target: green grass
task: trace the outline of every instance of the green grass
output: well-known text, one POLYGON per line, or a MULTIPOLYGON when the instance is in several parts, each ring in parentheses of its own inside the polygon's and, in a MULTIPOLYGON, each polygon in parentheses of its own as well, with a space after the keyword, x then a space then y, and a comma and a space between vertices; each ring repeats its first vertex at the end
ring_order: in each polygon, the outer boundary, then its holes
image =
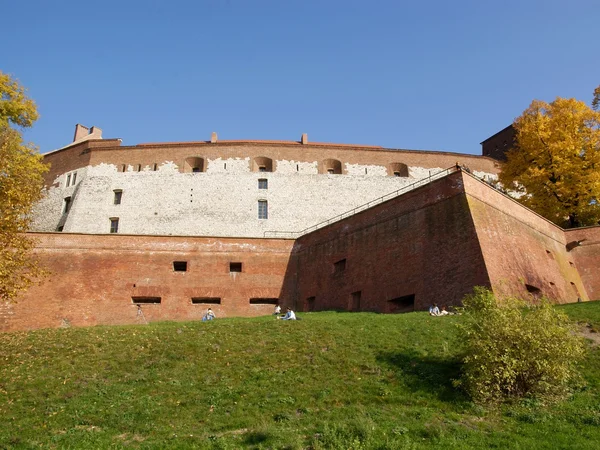
MULTIPOLYGON (((582 369, 584 382, 566 402, 549 406, 530 400, 493 409, 475 405, 453 388, 451 380, 460 374, 458 356, 461 344, 455 327, 461 316, 435 318, 423 313, 384 315, 361 313, 308 313, 298 322, 277 321, 270 317, 250 319, 222 319, 211 322, 149 324, 145 326, 76 328, 0 334, 0 448, 333 448, 354 449, 435 448, 596 449, 600 440, 600 350, 591 347, 582 369)), ((576 320, 600 325, 600 302, 560 307, 576 320)))

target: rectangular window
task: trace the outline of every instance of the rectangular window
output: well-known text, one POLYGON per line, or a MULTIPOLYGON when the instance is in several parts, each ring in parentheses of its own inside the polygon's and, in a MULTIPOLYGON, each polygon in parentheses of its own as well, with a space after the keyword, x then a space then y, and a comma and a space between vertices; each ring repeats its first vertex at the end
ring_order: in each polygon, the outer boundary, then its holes
POLYGON ((415 294, 411 294, 400 297, 395 298, 388 301, 388 313, 399 313, 410 312, 414 311, 415 299, 415 294))
POLYGON ((258 171, 261 172, 267 172, 267 170, 265 166, 260 166, 258 171))
POLYGON ((191 303, 194 304, 221 304, 221 298, 217 297, 192 297, 191 299, 191 303))
POLYGON ((118 233, 119 219, 117 218, 111 218, 110 221, 110 233, 118 233))
POLYGON ((258 182, 258 189, 268 189, 268 180, 266 179, 259 179, 258 182))
POLYGON ((257 305, 263 304, 264 305, 275 305, 279 303, 279 299, 277 298, 250 298, 249 301, 250 304, 257 305))
POLYGON ((186 272, 187 270, 187 261, 174 261, 173 264, 173 270, 177 272, 186 272))
POLYGON ((161 302, 161 297, 140 297, 134 296, 136 297, 132 297, 132 303, 137 304, 160 304, 161 302))
POLYGON ((68 197, 64 198, 63 210, 63 214, 67 214, 69 212, 71 205, 71 197, 68 197))
POLYGON ((334 263, 334 273, 342 273, 346 268, 346 259, 342 259, 334 263))
POLYGON ((355 311, 360 311, 361 295, 361 291, 356 291, 358 292, 353 292, 351 295, 350 302, 350 306, 349 310, 352 311, 357 312, 355 311))
POLYGON ((72 178, 72 185, 75 185, 76 183, 77 173, 75 173, 77 172, 73 173, 72 178))
POLYGON ((66 183, 66 187, 69 187, 70 185, 71 178, 71 174, 67 175, 66 183))
POLYGON ((122 172, 126 172, 126 165, 124 164, 122 164, 120 170, 122 172))
POLYGON ((258 203, 258 219, 268 219, 268 202, 265 200, 259 200, 258 203))
POLYGON ((153 167, 153 171, 157 171, 158 170, 158 166, 157 163, 154 163, 153 167))
POLYGON ((122 190, 114 190, 114 205, 118 205, 121 204, 122 196, 122 190))
POLYGON ((307 312, 313 312, 315 309, 315 303, 316 297, 314 296, 312 296, 307 298, 305 303, 305 307, 304 311, 307 312))
POLYGON ((230 272, 242 272, 242 263, 240 262, 231 262, 230 265, 230 272))
POLYGON ((137 166, 137 172, 141 172, 142 170, 142 166, 143 165, 139 164, 137 166))

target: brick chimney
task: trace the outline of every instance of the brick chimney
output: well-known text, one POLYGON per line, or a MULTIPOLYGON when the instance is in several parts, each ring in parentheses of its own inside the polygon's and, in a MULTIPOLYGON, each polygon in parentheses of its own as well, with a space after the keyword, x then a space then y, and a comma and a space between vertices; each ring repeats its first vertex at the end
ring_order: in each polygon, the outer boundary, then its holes
POLYGON ((301 144, 305 145, 308 144, 308 138, 307 133, 303 133, 301 137, 301 144))
POLYGON ((84 126, 80 124, 76 124, 74 137, 73 142, 90 139, 102 139, 102 129, 94 126, 90 128, 84 126))
POLYGON ((213 143, 217 143, 218 139, 217 134, 216 132, 212 132, 211 137, 211 141, 209 142, 213 143))

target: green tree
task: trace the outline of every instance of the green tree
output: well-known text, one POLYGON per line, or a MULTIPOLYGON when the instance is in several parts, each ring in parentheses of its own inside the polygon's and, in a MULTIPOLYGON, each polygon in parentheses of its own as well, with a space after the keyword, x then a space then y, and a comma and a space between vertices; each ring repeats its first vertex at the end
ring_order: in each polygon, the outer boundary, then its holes
POLYGON ((0 301, 13 300, 20 291, 28 287, 36 277, 43 273, 32 253, 33 241, 24 234, 28 229, 30 222, 29 214, 34 203, 38 201, 42 195, 43 175, 48 169, 34 145, 24 143, 19 128, 31 126, 38 116, 35 103, 26 96, 25 89, 9 76, 0 72, 0 301))
POLYGON ((600 130, 600 113, 593 110, 583 102, 573 99, 558 98, 551 103, 535 100, 515 121, 513 125, 516 131, 516 139, 515 146, 509 150, 499 178, 505 188, 518 194, 519 201, 528 207, 557 224, 569 228, 580 226, 597 224, 600 219, 600 130))
POLYGON ((592 102, 592 108, 597 111, 600 107, 600 84, 594 91, 594 96, 592 102))
POLYGON ((482 287, 476 287, 473 294, 466 296, 463 302, 464 321, 461 330, 466 346, 463 359, 463 374, 456 384, 462 387, 477 402, 496 402, 511 398, 534 396, 550 399, 559 398, 568 392, 570 383, 577 377, 576 364, 584 357, 584 346, 581 338, 575 335, 573 326, 566 315, 559 311, 544 298, 538 306, 532 306, 519 299, 509 298, 499 302, 492 292, 482 287))

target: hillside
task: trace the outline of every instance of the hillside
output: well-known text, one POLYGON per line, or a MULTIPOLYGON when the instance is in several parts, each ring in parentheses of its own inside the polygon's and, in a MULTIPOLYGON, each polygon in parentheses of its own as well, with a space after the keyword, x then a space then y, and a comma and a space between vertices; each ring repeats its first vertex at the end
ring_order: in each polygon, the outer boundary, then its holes
MULTIPOLYGON (((431 317, 424 313, 385 315, 362 313, 308 313, 298 322, 281 322, 269 317, 250 319, 223 319, 205 323, 162 323, 140 326, 57 329, 0 334, 0 448, 365 448, 369 449, 410 448, 597 448, 600 436, 600 350, 592 346, 582 370, 585 386, 579 387, 571 399, 561 404, 547 407, 532 400, 491 410, 473 404, 452 386, 451 380, 459 375, 458 355, 460 347, 455 325, 462 317, 431 317)), ((560 307, 575 319, 600 327, 600 302, 560 307)))

